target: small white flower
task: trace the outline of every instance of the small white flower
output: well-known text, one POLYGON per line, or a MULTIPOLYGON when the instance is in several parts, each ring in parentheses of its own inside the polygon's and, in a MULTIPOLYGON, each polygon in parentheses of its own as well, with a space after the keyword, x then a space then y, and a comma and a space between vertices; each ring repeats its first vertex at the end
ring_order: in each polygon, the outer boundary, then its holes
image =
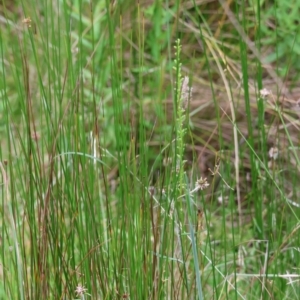
POLYGON ((264 87, 261 91, 260 89, 260 97, 264 99, 268 97, 271 93, 271 91, 265 88, 264 87))
POLYGON ((222 204, 224 201, 223 196, 219 196, 217 199, 220 204, 222 204))
POLYGON ((85 294, 87 290, 83 285, 79 284, 76 288, 75 292, 77 296, 81 296, 85 294))
POLYGON ((186 75, 183 79, 181 89, 181 98, 183 102, 183 109, 187 109, 189 102, 191 97, 192 89, 193 88, 189 87, 189 77, 187 76, 186 75))
POLYGON ((208 181, 207 183, 207 178, 205 178, 199 177, 201 178, 197 180, 196 183, 195 189, 197 190, 201 189, 199 190, 203 190, 206 189, 209 185, 208 181))
POLYGON ((28 25, 26 26, 30 28, 31 26, 31 24, 32 22, 30 17, 26 18, 25 17, 22 21, 23 24, 28 25))

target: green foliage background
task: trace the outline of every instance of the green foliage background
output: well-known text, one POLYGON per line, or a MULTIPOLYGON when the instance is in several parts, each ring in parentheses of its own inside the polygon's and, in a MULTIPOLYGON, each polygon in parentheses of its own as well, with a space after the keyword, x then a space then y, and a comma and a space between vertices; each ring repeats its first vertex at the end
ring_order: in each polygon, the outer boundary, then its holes
POLYGON ((298 299, 300 293, 299 276, 299 190, 298 186, 299 158, 298 47, 297 3, 286 1, 98 1, 1 1, 0 8, 0 128, 1 212, 0 299, 298 299), (189 93, 183 91, 184 78, 188 78, 189 93), (190 93, 188 107, 184 106, 186 94, 190 93))

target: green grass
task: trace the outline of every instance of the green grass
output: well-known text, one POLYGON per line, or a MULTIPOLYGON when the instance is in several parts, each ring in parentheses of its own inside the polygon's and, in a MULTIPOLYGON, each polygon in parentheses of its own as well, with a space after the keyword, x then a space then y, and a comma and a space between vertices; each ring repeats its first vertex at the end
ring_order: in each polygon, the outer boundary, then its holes
POLYGON ((290 38, 275 39, 282 36, 282 26, 288 26, 297 42, 298 32, 292 23, 281 16, 275 31, 267 41, 267 21, 273 22, 279 12, 272 3, 258 4, 219 2, 197 4, 193 1, 55 1, 3 1, 0 7, 0 131, 1 211, 0 299, 300 299, 299 245, 300 213, 298 174, 300 166, 299 155, 299 112, 296 102, 297 96, 294 58, 298 45, 290 45, 290 38), (265 97, 260 91, 267 88, 271 93, 265 97), (278 157, 271 157, 272 152, 278 152, 278 157), (290 61, 281 58, 290 54, 290 61))

